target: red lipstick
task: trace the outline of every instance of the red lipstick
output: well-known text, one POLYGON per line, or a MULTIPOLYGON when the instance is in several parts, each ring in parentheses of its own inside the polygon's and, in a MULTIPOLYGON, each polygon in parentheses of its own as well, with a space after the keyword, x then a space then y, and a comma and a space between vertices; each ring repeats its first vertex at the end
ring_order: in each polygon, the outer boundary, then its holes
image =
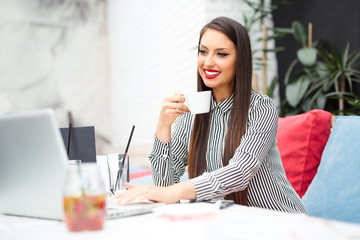
POLYGON ((204 74, 207 79, 213 79, 217 77, 221 72, 216 70, 210 69, 204 69, 204 74))

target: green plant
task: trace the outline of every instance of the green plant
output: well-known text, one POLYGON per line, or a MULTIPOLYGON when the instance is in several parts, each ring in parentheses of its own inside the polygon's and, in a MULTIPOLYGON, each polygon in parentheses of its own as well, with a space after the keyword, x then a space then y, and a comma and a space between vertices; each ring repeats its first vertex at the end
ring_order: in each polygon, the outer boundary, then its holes
POLYGON ((350 44, 347 44, 345 49, 343 53, 337 53, 334 49, 334 47, 330 45, 330 51, 320 51, 319 53, 324 61, 326 66, 326 70, 324 78, 327 79, 328 86, 326 87, 334 86, 335 92, 326 96, 332 96, 336 95, 338 98, 338 106, 339 104, 338 114, 342 115, 344 112, 344 100, 348 100, 348 101, 351 106, 352 102, 352 98, 348 98, 344 99, 344 94, 350 97, 354 97, 353 90, 353 82, 357 82, 360 83, 360 71, 358 70, 360 66, 360 52, 356 51, 349 53, 350 44), (346 89, 347 86, 348 92, 346 89))
POLYGON ((297 114, 301 112, 305 112, 313 108, 323 109, 325 106, 324 95, 321 91, 322 87, 318 76, 322 74, 317 70, 322 68, 322 64, 316 61, 317 54, 315 48, 310 45, 312 45, 311 41, 308 41, 309 37, 305 28, 300 22, 294 21, 290 30, 290 32, 302 47, 297 52, 297 57, 291 63, 286 73, 284 81, 286 87, 285 92, 286 99, 282 104, 282 115, 290 115, 297 114))
POLYGON ((349 43, 341 54, 336 52, 331 44, 327 44, 331 47, 329 52, 326 48, 320 48, 319 42, 316 42, 313 47, 304 27, 301 23, 295 21, 292 25, 292 33, 294 37, 302 46, 297 53, 297 58, 293 60, 288 69, 284 80, 286 88, 285 91, 286 99, 282 104, 281 116, 296 114, 314 109, 324 109, 329 110, 336 114, 343 114, 356 113, 358 105, 355 100, 359 100, 352 90, 353 82, 360 82, 360 74, 359 67, 360 51, 349 52, 349 43), (339 104, 338 110, 327 109, 327 100, 332 98, 338 99, 339 104), (347 105, 352 109, 345 109, 344 100, 347 101, 347 105), (317 53, 321 57, 317 61, 317 53), (308 45, 305 44, 308 39, 308 45))
MULTIPOLYGON (((335 92, 325 95, 329 98, 338 99, 339 101, 340 97, 338 96, 341 96, 341 99, 345 100, 347 103, 349 107, 344 109, 343 112, 343 114, 348 115, 360 115, 360 96, 357 95, 353 93, 343 92, 335 92)), ((335 114, 339 114, 339 112, 337 111, 332 112, 335 114)))
POLYGON ((263 43, 261 47, 253 48, 252 52, 253 58, 254 70, 261 70, 262 74, 261 79, 262 77, 263 89, 263 93, 272 96, 276 85, 279 79, 275 76, 271 81, 270 86, 267 86, 267 53, 272 52, 277 52, 285 49, 282 47, 272 48, 268 48, 268 41, 281 38, 285 36, 289 33, 286 29, 273 28, 269 28, 265 22, 272 21, 272 11, 282 6, 287 5, 291 2, 287 1, 278 1, 275 3, 271 1, 259 0, 243 0, 249 7, 252 10, 250 14, 244 14, 243 17, 244 26, 251 36, 256 36, 255 41, 263 43), (254 29, 254 25, 258 25, 259 29, 254 29))

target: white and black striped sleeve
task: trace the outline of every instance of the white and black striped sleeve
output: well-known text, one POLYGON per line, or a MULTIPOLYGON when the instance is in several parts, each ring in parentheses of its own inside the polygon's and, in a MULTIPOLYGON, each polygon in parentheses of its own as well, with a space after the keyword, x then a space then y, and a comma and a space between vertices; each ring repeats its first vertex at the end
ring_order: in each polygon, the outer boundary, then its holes
POLYGON ((180 182, 180 177, 184 174, 185 168, 187 164, 188 152, 188 147, 189 135, 191 132, 191 116, 185 113, 177 118, 173 125, 171 137, 171 141, 167 143, 163 143, 155 136, 154 145, 149 157, 152 169, 152 173, 154 184, 157 186, 169 186, 175 183, 180 182))
POLYGON ((261 164, 268 154, 276 139, 277 125, 277 112, 273 102, 269 97, 257 99, 251 103, 252 107, 249 111, 247 129, 241 140, 240 146, 236 150, 234 155, 227 166, 223 167, 211 172, 207 172, 196 178, 189 180, 195 187, 196 189, 197 200, 214 199, 220 198, 230 193, 243 190, 248 186, 251 179, 258 171, 261 164))

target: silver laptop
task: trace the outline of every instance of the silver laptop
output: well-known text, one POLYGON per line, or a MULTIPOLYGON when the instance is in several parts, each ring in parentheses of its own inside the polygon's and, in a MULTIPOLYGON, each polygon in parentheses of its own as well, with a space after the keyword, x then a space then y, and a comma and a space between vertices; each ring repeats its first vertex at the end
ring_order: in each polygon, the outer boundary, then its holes
MULTIPOLYGON (((63 209, 62 186, 64 181, 66 168, 68 159, 63 141, 52 109, 43 109, 27 112, 5 115, 0 115, 0 213, 14 215, 60 220, 63 220, 63 209)), ((146 203, 144 204, 134 204, 122 206, 112 204, 108 204, 107 211, 109 219, 146 213, 151 212, 151 209, 163 203, 146 203)))
POLYGON ((54 112, 50 109, 44 109, 5 115, 0 115, 0 212, 6 214, 53 219, 57 219, 61 220, 63 217, 62 202, 62 186, 66 170, 67 158, 65 147, 56 121, 54 116, 54 112))

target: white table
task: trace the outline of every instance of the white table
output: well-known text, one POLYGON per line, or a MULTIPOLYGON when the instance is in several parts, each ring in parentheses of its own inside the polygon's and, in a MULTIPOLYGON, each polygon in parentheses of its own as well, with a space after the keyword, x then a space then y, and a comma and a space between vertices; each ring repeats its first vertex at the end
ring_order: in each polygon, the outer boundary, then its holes
POLYGON ((104 230, 99 231, 89 232, 72 233, 68 231, 64 222, 0 215, 0 239, 4 240, 19 239, 23 240, 28 239, 60 239, 58 240, 84 239, 88 240, 95 239, 107 240, 112 239, 128 240, 137 239, 166 239, 175 240, 180 239, 184 240, 193 239, 274 239, 307 239, 360 239, 360 224, 352 224, 310 217, 302 214, 290 214, 255 208, 239 206, 232 206, 228 208, 211 213, 195 214, 190 214, 183 216, 171 215, 165 216, 158 213, 154 213, 105 221, 104 230))

